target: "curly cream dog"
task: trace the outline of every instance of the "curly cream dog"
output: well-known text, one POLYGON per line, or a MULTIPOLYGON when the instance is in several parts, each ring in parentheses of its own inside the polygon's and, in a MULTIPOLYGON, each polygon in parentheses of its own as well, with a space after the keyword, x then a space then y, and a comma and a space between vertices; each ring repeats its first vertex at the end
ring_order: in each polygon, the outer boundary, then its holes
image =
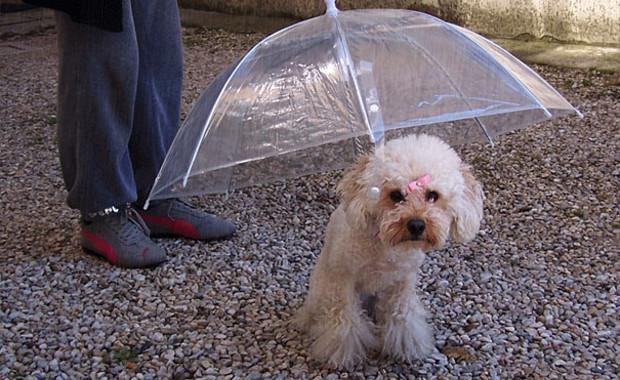
POLYGON ((384 354, 408 361, 423 357, 434 350, 434 338, 425 318, 426 313, 416 294, 415 287, 425 251, 443 246, 448 237, 460 243, 472 240, 479 229, 483 211, 483 194, 481 186, 453 149, 438 138, 427 135, 418 135, 390 141, 373 155, 364 156, 346 173, 338 185, 337 190, 342 202, 332 215, 328 224, 323 248, 310 279, 309 294, 295 321, 312 339, 311 354, 316 359, 336 367, 349 367, 365 359, 368 351, 378 349, 384 354), (364 308, 364 298, 377 300, 370 315, 364 308))

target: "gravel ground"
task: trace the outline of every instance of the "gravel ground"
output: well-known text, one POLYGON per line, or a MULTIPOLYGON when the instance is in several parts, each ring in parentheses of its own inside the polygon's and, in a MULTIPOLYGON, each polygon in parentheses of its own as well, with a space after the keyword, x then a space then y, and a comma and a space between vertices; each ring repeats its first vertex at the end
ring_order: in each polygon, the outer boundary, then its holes
MULTIPOLYGON (((620 164, 620 76, 539 66, 534 67, 586 115, 584 119, 561 119, 504 136, 495 148, 471 144, 459 150, 472 163, 487 192, 486 214, 480 235, 472 243, 430 253, 423 269, 421 296, 430 311, 441 355, 409 364, 374 358, 350 372, 329 371, 308 359, 308 342, 287 323, 303 299, 312 265, 321 248, 323 227, 336 204, 334 189, 340 172, 232 193, 228 199, 216 196, 197 199, 212 211, 235 220, 239 227, 236 237, 226 242, 206 243, 183 240, 160 240, 169 252, 170 262, 153 270, 120 270, 81 252, 77 237, 77 214, 64 205, 64 193, 55 146, 55 104, 56 64, 54 32, 0 40, 0 113, 1 207, 5 213, 0 230, 0 378, 139 378, 202 378, 206 379, 317 378, 395 379, 400 378, 481 379, 607 379, 618 378, 620 358, 619 326, 620 164)), ((259 39, 261 35, 240 35, 214 31, 186 30, 185 111, 216 72, 259 39)))

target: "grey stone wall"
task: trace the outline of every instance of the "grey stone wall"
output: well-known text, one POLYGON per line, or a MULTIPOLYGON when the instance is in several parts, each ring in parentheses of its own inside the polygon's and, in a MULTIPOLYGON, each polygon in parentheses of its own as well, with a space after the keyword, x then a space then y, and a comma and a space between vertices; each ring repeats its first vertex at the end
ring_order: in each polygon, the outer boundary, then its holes
MULTIPOLYGON (((560 41, 607 45, 620 45, 620 0, 382 0, 340 0, 336 2, 340 9, 373 8, 403 8, 423 11, 489 36, 505 38, 525 37, 539 39, 543 38, 560 41)), ((301 19, 315 16, 323 13, 325 9, 323 0, 179 0, 180 5, 185 8, 191 8, 237 15, 281 17, 291 19, 301 19)))

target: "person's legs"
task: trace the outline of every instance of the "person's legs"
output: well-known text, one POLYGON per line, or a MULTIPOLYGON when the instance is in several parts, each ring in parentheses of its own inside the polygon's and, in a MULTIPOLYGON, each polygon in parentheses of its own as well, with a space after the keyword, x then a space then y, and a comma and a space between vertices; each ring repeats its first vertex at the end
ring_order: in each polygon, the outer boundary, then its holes
POLYGON ((57 22, 59 53, 58 121, 58 134, 60 158, 63 175, 68 192, 67 204, 85 214, 133 202, 137 199, 136 188, 128 145, 132 131, 138 77, 139 53, 129 1, 123 3, 124 13, 130 15, 123 20, 124 31, 119 33, 106 31, 90 26, 73 22, 66 14, 57 12, 57 22))
POLYGON ((138 199, 129 149, 129 141, 132 134, 139 68, 139 53, 130 1, 123 0, 123 31, 119 33, 106 31, 87 25, 75 23, 65 14, 57 12, 57 22, 59 53, 58 120, 59 153, 64 180, 69 193, 67 201, 70 207, 80 210, 82 214, 80 243, 85 249, 103 257, 115 265, 126 267, 147 267, 156 265, 166 260, 166 252, 149 238, 150 232, 138 214, 126 206, 138 199))
POLYGON ((182 41, 178 6, 176 0, 132 0, 132 9, 139 54, 139 64, 136 101, 134 110, 133 131, 129 144, 131 159, 133 166, 138 198, 137 205, 141 206, 146 199, 151 187, 177 131, 180 118, 180 108, 183 72, 182 41))
POLYGON ((173 199, 153 203, 147 211, 141 210, 178 128, 183 74, 181 27, 176 0, 152 0, 148 2, 137 0, 131 0, 140 60, 133 132, 130 142, 130 151, 137 188, 138 200, 136 204, 141 214, 154 236, 181 236, 194 239, 211 240, 225 238, 233 234, 235 230, 234 224, 216 217, 179 200, 173 199))

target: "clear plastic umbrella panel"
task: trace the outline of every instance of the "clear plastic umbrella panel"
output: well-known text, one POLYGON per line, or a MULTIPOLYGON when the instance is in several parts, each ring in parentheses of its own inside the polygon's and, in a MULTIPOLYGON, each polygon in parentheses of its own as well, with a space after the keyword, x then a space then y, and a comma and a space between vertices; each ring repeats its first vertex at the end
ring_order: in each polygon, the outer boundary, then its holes
POLYGON ((492 42, 472 32, 423 13, 407 10, 361 10, 338 11, 333 0, 327 2, 327 14, 292 25, 266 37, 218 77, 197 100, 176 136, 152 189, 149 200, 218 192, 344 167, 353 162, 360 153, 385 140, 406 133, 432 133, 455 145, 477 140, 491 140, 497 135, 561 115, 579 114, 558 92, 520 61, 492 42))

